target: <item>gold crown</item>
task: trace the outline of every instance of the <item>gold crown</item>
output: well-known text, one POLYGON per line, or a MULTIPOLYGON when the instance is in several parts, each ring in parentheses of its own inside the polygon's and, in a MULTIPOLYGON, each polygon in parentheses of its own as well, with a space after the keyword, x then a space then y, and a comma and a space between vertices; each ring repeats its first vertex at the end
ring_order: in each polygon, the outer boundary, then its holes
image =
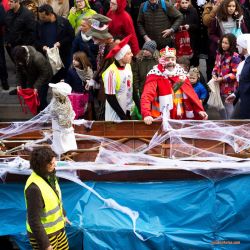
POLYGON ((174 48, 169 48, 167 45, 166 47, 160 50, 160 56, 171 57, 176 57, 176 49, 174 48))

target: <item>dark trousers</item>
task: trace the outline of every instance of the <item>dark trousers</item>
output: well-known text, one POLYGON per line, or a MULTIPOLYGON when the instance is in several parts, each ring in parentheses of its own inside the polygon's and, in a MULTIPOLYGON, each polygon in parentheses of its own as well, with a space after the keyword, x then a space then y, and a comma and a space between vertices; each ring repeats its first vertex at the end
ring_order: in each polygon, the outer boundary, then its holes
POLYGON ((4 47, 4 41, 3 37, 0 37, 0 77, 1 81, 7 81, 8 77, 8 74, 6 64, 5 52, 4 47))

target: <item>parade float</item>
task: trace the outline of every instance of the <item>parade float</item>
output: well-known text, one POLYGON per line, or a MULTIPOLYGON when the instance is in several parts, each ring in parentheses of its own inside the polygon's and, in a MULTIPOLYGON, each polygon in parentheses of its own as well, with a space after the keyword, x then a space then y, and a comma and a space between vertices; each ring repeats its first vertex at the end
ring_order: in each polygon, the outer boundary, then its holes
MULTIPOLYGON (((64 206, 72 225, 66 227, 71 249, 211 249, 250 249, 249 230, 250 219, 249 215, 250 203, 249 191, 250 185, 250 163, 249 158, 250 138, 248 121, 183 121, 171 120, 155 121, 150 127, 139 121, 109 122, 94 122, 78 120, 74 122, 74 127, 77 149, 69 151, 58 156, 57 171, 63 195, 64 206)), ((38 145, 52 145, 51 117, 45 111, 30 120, 10 124, 0 123, 1 156, 0 163, 0 173, 2 182, 0 186, 0 236, 9 235, 21 249, 30 249, 25 227, 26 212, 23 192, 25 181, 30 173, 29 164, 29 152, 38 145)))

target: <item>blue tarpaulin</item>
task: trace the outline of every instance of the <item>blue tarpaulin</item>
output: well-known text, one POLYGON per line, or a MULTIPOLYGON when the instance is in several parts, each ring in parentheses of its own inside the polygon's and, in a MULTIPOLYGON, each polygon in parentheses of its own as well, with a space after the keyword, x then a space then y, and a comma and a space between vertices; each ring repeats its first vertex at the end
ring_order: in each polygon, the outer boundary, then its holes
MULTIPOLYGON (((144 250, 153 249, 195 250, 200 249, 250 249, 250 175, 240 175, 215 182, 207 179, 197 180, 188 180, 157 182, 135 183, 105 182, 90 182, 86 183, 106 199, 111 198, 121 205, 138 212, 139 216, 136 223, 136 231, 148 240, 143 241, 138 238, 133 231, 133 227, 130 217, 116 210, 105 207, 104 203, 89 191, 74 183, 60 181, 63 197, 64 207, 72 224, 66 228, 71 250, 82 250, 84 245, 84 250, 113 249, 117 250, 122 249, 144 250)), ((21 249, 30 249, 25 227, 26 212, 23 192, 24 184, 8 183, 1 183, 0 188, 0 235, 11 235, 21 249)))

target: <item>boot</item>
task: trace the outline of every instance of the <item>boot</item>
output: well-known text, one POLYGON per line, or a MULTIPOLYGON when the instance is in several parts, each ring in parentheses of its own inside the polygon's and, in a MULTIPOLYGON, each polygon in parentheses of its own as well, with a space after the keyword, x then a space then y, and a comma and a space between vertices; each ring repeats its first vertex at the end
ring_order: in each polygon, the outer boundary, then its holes
POLYGON ((9 88, 8 81, 6 80, 2 80, 2 89, 5 90, 9 90, 9 88))

